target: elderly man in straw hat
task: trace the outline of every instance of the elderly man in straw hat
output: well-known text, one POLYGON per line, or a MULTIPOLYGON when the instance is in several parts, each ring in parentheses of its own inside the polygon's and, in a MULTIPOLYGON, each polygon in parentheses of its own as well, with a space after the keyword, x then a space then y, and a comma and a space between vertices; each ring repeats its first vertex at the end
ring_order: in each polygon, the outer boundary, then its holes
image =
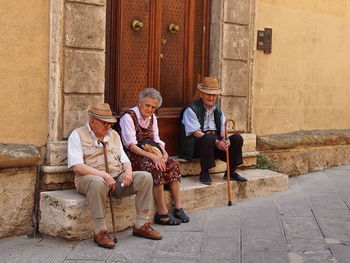
POLYGON ((117 120, 112 114, 109 104, 100 103, 91 107, 88 112, 89 116, 89 121, 83 126, 73 131, 69 137, 68 142, 68 167, 74 171, 75 175, 75 185, 79 193, 87 196, 88 204, 93 218, 95 230, 94 240, 99 246, 107 248, 112 248, 116 245, 108 235, 105 221, 107 196, 110 190, 114 196, 125 196, 136 194, 135 204, 136 208, 136 222, 133 228, 133 235, 157 240, 162 238, 161 234, 154 230, 148 223, 149 219, 148 212, 152 197, 152 191, 153 183, 151 174, 147 172, 143 171, 132 172, 131 164, 125 153, 119 136, 117 132, 110 128, 117 120), (110 173, 106 172, 105 158, 104 151, 106 146, 107 151, 106 156, 110 173))
MULTIPOLYGON (((237 134, 229 136, 229 140, 224 140, 225 128, 225 116, 216 103, 218 96, 223 90, 219 87, 218 80, 212 77, 204 77, 202 82, 198 86, 200 93, 200 99, 193 102, 184 109, 182 113, 182 124, 180 152, 179 156, 190 161, 194 158, 200 158, 201 171, 199 177, 201 183, 209 185, 212 183, 208 170, 215 166, 215 159, 220 159, 226 162, 226 156, 225 151, 229 151, 230 180, 243 181, 247 181, 247 179, 239 175, 235 170, 238 165, 242 164, 242 151, 243 139, 241 135, 237 134)), ((227 178, 226 172, 223 179, 227 178)))

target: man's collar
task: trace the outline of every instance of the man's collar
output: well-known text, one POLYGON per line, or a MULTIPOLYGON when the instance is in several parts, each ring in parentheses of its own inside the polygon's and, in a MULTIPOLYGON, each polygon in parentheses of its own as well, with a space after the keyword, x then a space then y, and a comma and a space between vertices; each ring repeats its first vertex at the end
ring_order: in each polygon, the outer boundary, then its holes
MULTIPOLYGON (((87 121, 86 126, 90 134, 94 141, 97 141, 97 144, 99 140, 98 139, 91 128, 90 123, 89 125, 89 121, 87 121)), ((103 140, 104 142, 108 142, 110 138, 111 134, 110 130, 106 136, 105 136, 103 140)))
POLYGON ((216 109, 216 105, 213 105, 209 110, 203 103, 204 108, 206 111, 206 112, 210 113, 214 111, 216 109))

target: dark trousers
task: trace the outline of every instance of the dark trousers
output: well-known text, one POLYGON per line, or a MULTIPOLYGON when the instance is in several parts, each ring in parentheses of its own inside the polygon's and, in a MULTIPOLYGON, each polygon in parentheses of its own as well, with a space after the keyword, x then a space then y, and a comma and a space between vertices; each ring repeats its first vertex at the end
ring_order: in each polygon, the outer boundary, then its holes
MULTIPOLYGON (((205 171, 210 168, 215 167, 215 159, 219 159, 226 162, 226 152, 218 149, 215 145, 215 140, 219 139, 216 135, 208 133, 201 137, 196 139, 194 151, 194 158, 200 158, 201 171, 205 171)), ((242 155, 243 137, 239 134, 236 134, 229 136, 230 143, 229 150, 229 156, 230 172, 235 170, 235 167, 243 163, 242 155)))

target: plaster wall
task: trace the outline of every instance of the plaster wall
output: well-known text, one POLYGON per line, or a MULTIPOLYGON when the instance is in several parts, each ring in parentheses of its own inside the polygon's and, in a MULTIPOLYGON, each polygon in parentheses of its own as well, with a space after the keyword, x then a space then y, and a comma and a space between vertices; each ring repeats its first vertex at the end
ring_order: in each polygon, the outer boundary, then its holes
POLYGON ((0 143, 12 143, 33 144, 39 146, 46 144, 48 129, 48 66, 49 42, 49 1, 45 0, 11 0, 11 1, 0 1, 0 87, 1 91, 0 102, 0 107, 2 111, 0 115, 0 143))
POLYGON ((272 28, 272 54, 265 54, 261 51, 256 51, 253 90, 253 109, 252 113, 253 125, 253 132, 260 135, 291 132, 298 130, 325 129, 348 129, 350 125, 350 74, 350 67, 349 63, 350 53, 350 2, 346 0, 326 0, 322 1, 314 0, 305 1, 285 0, 257 0, 256 9, 256 29, 272 28))

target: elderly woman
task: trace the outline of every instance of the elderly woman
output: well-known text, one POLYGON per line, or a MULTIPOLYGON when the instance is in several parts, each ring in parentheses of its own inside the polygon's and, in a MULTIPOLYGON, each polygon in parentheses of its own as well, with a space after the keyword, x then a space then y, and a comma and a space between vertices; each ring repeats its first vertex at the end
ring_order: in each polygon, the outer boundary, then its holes
POLYGON ((150 172, 153 177, 153 192, 155 201, 157 208, 157 212, 153 221, 158 224, 169 225, 177 225, 181 223, 189 222, 189 218, 182 208, 179 191, 180 187, 180 181, 181 177, 179 167, 177 162, 168 156, 166 151, 164 142, 160 140, 157 121, 154 111, 162 105, 162 98, 159 92, 152 88, 147 88, 139 93, 138 105, 125 112, 120 121, 121 135, 123 143, 127 150, 126 152, 132 164, 133 170, 141 170, 150 172), (173 214, 169 213, 164 201, 164 186, 166 183, 169 187, 171 192, 175 207, 173 214))

